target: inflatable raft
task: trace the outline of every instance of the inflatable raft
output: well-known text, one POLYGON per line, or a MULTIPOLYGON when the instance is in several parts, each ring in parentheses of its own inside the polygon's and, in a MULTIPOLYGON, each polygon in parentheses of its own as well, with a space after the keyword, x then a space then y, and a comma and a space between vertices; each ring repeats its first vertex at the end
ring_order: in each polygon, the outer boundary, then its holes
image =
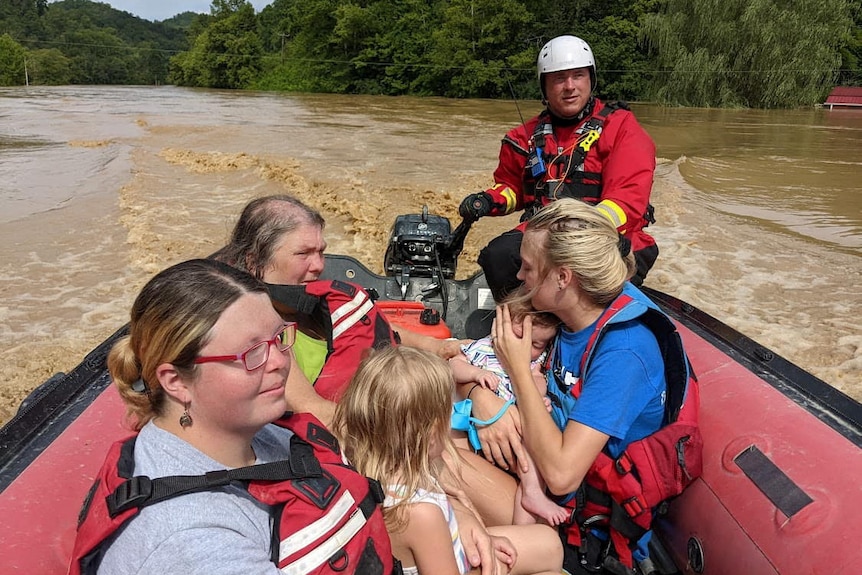
MULTIPOLYGON (((645 290, 677 323, 701 386, 701 426, 705 442, 703 474, 658 518, 653 558, 661 574, 856 574, 861 557, 862 517, 855 505, 862 502, 862 404, 692 306, 662 292, 645 290)), ((92 351, 73 371, 50 378, 23 403, 17 415, 0 430, 0 541, 2 573, 65 574, 76 530, 78 511, 111 442, 130 433, 122 427, 123 407, 106 370, 105 358, 115 339, 125 333, 123 327, 92 351)), ((494 303, 481 273, 463 281, 453 279, 468 223, 451 232, 448 220, 425 213, 398 217, 385 258, 386 275, 377 275, 350 256, 327 256, 326 277, 360 284, 375 295, 392 323, 440 337, 480 337, 488 332, 494 303)))

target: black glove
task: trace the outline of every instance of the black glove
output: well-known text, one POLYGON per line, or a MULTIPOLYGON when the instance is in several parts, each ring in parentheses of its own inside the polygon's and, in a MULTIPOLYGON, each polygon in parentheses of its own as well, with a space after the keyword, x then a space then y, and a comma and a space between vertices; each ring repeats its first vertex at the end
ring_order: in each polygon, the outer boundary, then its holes
POLYGON ((466 220, 475 221, 482 217, 490 214, 492 209, 492 197, 486 192, 481 192, 468 195, 462 201, 459 207, 459 214, 466 220))

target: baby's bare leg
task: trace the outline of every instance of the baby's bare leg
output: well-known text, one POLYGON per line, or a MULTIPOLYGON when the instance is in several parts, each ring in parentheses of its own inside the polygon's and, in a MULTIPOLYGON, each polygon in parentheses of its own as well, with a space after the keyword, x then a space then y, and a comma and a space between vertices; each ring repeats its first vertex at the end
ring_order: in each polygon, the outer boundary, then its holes
POLYGON ((520 482, 516 496, 516 504, 514 512, 514 524, 521 525, 533 523, 540 519, 553 527, 565 522, 569 515, 568 510, 552 501, 544 492, 544 484, 539 475, 534 462, 530 459, 528 472, 519 472, 520 482))

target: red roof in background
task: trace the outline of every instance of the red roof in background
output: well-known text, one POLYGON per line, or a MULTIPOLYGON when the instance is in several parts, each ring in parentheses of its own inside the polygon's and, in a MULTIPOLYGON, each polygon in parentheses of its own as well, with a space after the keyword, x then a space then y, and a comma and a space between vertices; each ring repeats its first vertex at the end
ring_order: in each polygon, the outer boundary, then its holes
POLYGON ((839 87, 835 87, 826 99, 826 104, 845 104, 862 106, 862 87, 850 87, 843 86, 839 87))

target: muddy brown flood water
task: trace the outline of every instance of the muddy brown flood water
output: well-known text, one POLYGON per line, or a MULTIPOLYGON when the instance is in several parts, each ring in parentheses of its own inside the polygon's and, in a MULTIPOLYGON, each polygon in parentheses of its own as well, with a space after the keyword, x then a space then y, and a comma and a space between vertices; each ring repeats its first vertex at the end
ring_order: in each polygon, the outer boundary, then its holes
MULTIPOLYGON (((289 191, 325 214, 330 252, 352 254, 379 273, 393 216, 427 207, 456 221, 460 198, 489 184, 502 134, 520 120, 512 101, 461 100, 226 92, 160 87, 0 88, 0 424, 9 419, 26 393, 57 371, 69 371, 94 347, 127 321, 130 303, 144 282, 163 267, 190 257, 206 256, 222 245, 242 206, 252 197, 289 191)), ((862 333, 860 329, 862 258, 862 114, 816 110, 778 112, 672 109, 636 104, 632 109, 656 141, 659 159, 653 196, 659 222, 651 228, 662 253, 647 284, 690 302, 858 399, 862 398, 862 333)), ((479 247, 517 221, 510 218, 484 218, 474 227, 460 261, 459 277, 473 273, 479 247)), ((521 102, 524 115, 538 112, 538 102, 521 102)))

